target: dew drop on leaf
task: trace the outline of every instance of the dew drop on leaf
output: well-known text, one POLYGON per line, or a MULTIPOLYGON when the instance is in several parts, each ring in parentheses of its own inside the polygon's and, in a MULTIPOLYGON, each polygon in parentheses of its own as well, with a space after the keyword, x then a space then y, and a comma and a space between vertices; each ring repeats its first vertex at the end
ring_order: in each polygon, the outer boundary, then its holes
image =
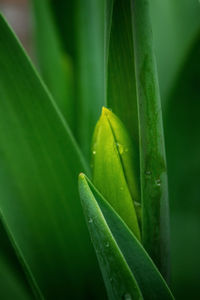
POLYGON ((92 152, 94 156, 96 153, 96 151, 94 150, 92 152))
POLYGON ((132 300, 132 298, 130 294, 129 293, 125 293, 127 294, 123 294, 125 295, 121 298, 124 300, 132 300))
POLYGON ((93 219, 91 218, 89 218, 88 222, 91 223, 93 223, 93 219))
POLYGON ((151 171, 147 170, 145 173, 146 176, 149 177, 151 176, 151 171))
POLYGON ((162 180, 158 179, 155 181, 157 186, 160 186, 161 185, 161 181, 162 180))
POLYGON ((117 143, 117 146, 120 154, 123 154, 124 153, 124 149, 123 145, 122 145, 119 143, 117 143))
POLYGON ((105 245, 106 249, 107 248, 109 247, 109 243, 108 241, 105 245))

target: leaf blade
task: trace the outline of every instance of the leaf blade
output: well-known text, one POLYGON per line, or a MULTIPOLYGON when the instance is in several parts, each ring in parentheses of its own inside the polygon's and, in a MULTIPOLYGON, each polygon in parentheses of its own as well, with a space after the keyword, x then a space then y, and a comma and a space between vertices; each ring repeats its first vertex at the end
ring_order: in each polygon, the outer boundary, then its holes
POLYGON ((124 297, 126 300, 125 295, 128 294, 135 299, 142 299, 140 291, 135 280, 132 275, 121 254, 109 230, 102 214, 96 202, 85 177, 83 174, 80 174, 79 179, 79 189, 82 203, 85 214, 86 219, 89 224, 88 228, 90 232, 91 236, 97 255, 97 256, 107 290, 109 299, 120 299, 124 297))
MULTIPOLYGON (((164 280, 154 264, 142 246, 134 236, 116 212, 112 208, 99 192, 96 189, 92 183, 82 173, 79 178, 80 192, 83 207, 87 206, 86 215, 86 219, 90 218, 92 209, 94 209, 93 217, 94 217, 93 221, 88 225, 92 238, 92 234, 100 234, 91 229, 91 228, 98 218, 97 227, 102 225, 99 219, 103 219, 106 223, 107 228, 101 229, 110 231, 128 266, 130 268, 144 299, 155 299, 156 296, 159 299, 174 299, 164 280), (91 208, 90 206, 92 201, 96 204, 91 208)), ((100 249, 97 248, 96 251, 100 249)))
POLYGON ((1 67, 0 76, 0 94, 1 100, 0 123, 1 183, 1 194, 0 205, 3 216, 7 225, 30 268, 37 283, 45 297, 56 295, 64 296, 77 293, 79 297, 86 281, 91 279, 85 277, 84 272, 89 269, 95 267, 95 260, 93 266, 87 264, 88 258, 92 259, 93 255, 78 199, 78 195, 76 177, 80 170, 87 169, 87 165, 66 123, 53 100, 44 86, 5 21, 1 15, 0 20, 0 63, 1 67), (78 265, 72 266, 70 257, 77 256, 78 265), (76 279, 81 284, 77 290, 76 279), (73 222, 79 220, 75 227, 73 222))

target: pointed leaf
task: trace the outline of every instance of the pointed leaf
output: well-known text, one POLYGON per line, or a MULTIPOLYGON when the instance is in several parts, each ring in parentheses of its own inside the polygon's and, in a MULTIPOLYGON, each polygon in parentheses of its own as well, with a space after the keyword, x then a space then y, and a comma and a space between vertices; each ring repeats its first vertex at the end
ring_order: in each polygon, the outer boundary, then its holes
POLYGON ((109 110, 103 107, 101 116, 96 126, 94 134, 92 151, 93 155, 92 163, 93 169, 93 179, 94 183, 100 191, 109 201, 112 206, 118 213, 134 233, 140 240, 140 232, 135 207, 140 200, 138 182, 139 176, 137 172, 138 160, 137 154, 129 136, 120 120, 109 110))
MULTIPOLYGON (((123 275, 123 268, 127 268, 131 271, 134 278, 144 299, 174 299, 164 280, 145 250, 119 216, 85 176, 82 173, 79 177, 79 189, 83 207, 89 230, 96 252, 109 296, 111 291, 109 290, 119 292, 127 282, 127 277, 123 275), (123 276, 121 281, 109 280, 111 278, 115 279, 116 266, 118 271, 117 274, 123 276), (124 259, 124 267, 121 258, 121 255, 124 259), (120 257, 116 254, 121 253, 120 257)), ((138 299, 139 295, 134 296, 130 290, 126 290, 125 293, 129 295, 129 299, 138 299)), ((111 293, 110 299, 112 299, 112 295, 111 293)), ((133 286, 134 288, 134 282, 132 282, 133 286)))
POLYGON ((142 298, 141 293, 128 265, 127 264, 109 228, 97 202, 89 184, 87 180, 83 174, 80 174, 79 179, 79 190, 84 212, 93 244, 94 245, 99 263, 106 287, 109 299, 133 299, 137 300, 142 298))

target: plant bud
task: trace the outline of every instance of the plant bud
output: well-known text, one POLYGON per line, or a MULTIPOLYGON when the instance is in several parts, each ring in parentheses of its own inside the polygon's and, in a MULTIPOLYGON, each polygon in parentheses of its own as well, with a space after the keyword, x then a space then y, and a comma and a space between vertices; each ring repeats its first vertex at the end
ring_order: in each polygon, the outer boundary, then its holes
POLYGON ((129 136, 124 126, 117 116, 108 109, 103 107, 101 116, 96 126, 94 133, 92 147, 92 156, 93 182, 105 198, 121 217, 139 240, 140 238, 140 232, 138 222, 137 213, 140 214, 139 179, 139 166, 137 150, 133 145, 129 136))

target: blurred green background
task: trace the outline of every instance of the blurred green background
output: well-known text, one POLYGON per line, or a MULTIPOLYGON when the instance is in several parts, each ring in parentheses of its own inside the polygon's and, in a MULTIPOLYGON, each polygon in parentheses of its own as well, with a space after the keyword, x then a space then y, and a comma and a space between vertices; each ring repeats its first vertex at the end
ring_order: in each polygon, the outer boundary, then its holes
MULTIPOLYGON (((153 30, 162 102, 168 166, 171 221, 171 286, 176 299, 199 299, 200 291, 199 281, 200 277, 200 5, 198 0, 151 0, 151 9, 153 30)), ((24 0, 0 0, 0 9, 8 19, 31 57, 35 61, 32 19, 28 3, 24 0)), ((74 52, 73 44, 68 42, 73 39, 73 26, 68 26, 66 46, 69 57, 73 58, 74 52)), ((65 23, 64 10, 60 10, 57 22, 58 26, 65 23)), ((65 36, 64 32, 59 33, 65 36)), ((54 11, 58 17, 58 12, 54 11)))

